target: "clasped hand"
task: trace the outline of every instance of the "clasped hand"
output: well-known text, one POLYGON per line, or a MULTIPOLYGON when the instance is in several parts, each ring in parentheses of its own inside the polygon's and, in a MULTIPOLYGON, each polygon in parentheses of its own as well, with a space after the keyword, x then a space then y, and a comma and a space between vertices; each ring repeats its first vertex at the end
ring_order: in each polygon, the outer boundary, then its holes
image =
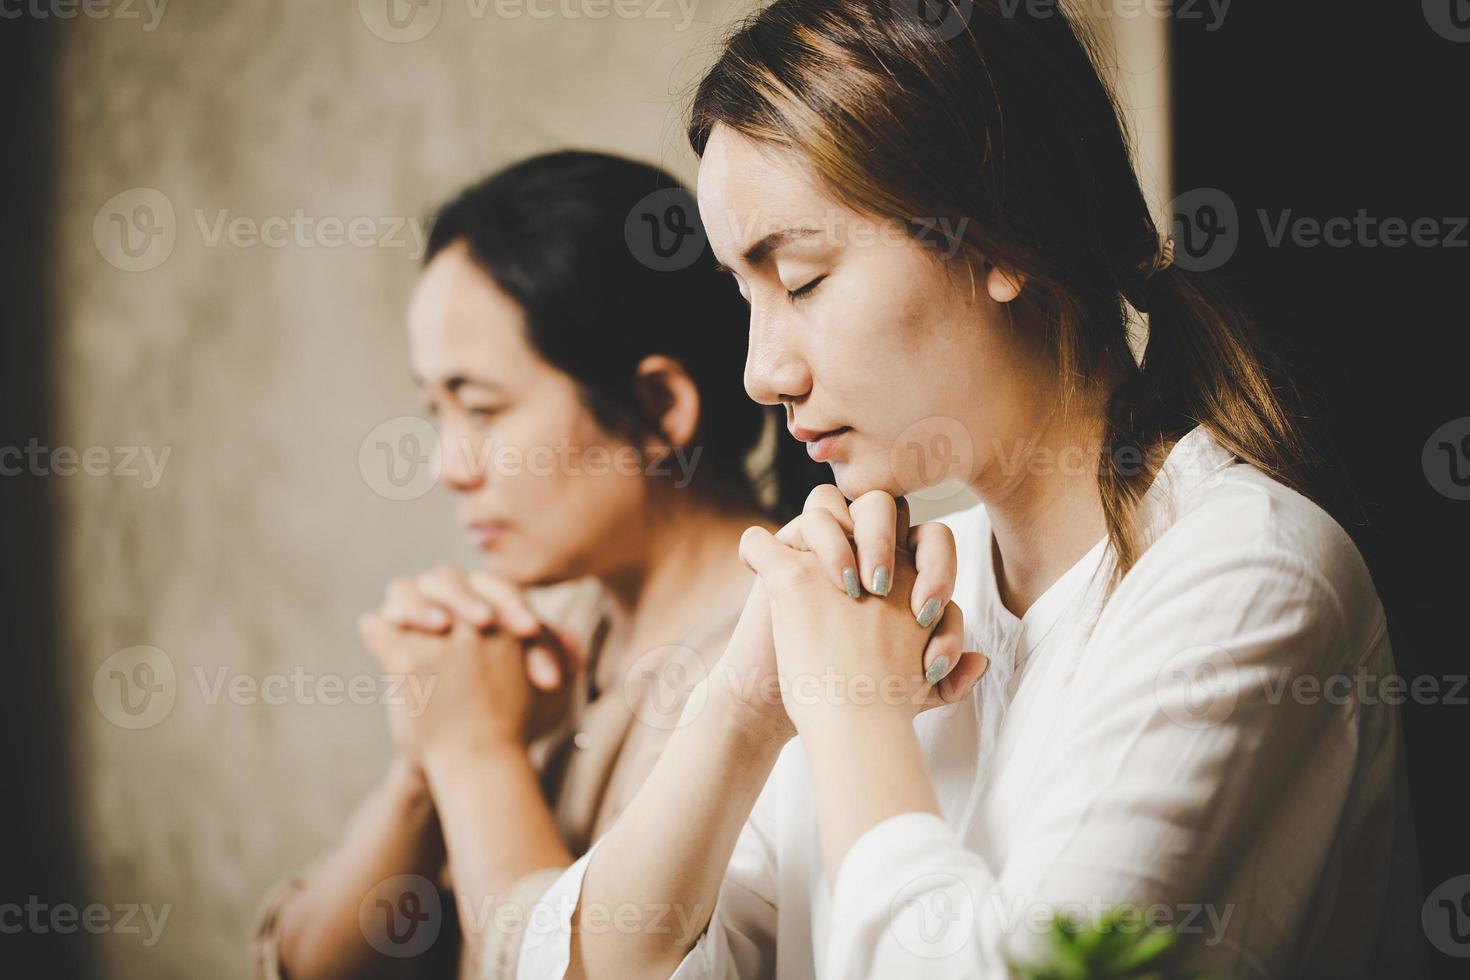
POLYGON ((398 676, 415 676, 420 682, 402 689, 418 692, 417 700, 405 696, 389 706, 390 726, 400 753, 410 762, 422 764, 426 757, 447 751, 479 751, 510 747, 522 748, 564 716, 572 684, 567 682, 574 670, 571 639, 540 623, 516 585, 481 572, 469 574, 447 567, 391 582, 381 608, 359 618, 359 635, 384 669, 398 676))
POLYGON ((920 711, 967 697, 989 664, 983 654, 965 651, 963 613, 951 602, 956 570, 955 543, 948 527, 934 522, 908 527, 907 503, 875 490, 849 504, 835 486, 825 485, 813 491, 803 512, 774 535, 759 526, 748 529, 741 541, 741 557, 759 578, 730 651, 727 676, 767 671, 778 681, 779 699, 770 697, 771 685, 741 684, 742 702, 778 730, 801 731, 837 713, 855 713, 871 718, 883 712, 911 720, 920 711))

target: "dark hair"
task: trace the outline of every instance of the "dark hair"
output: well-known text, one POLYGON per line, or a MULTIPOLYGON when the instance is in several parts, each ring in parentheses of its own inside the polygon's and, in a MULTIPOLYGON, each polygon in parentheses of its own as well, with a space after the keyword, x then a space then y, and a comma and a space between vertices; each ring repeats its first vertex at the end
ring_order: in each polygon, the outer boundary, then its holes
POLYGON ((693 444, 701 448, 695 485, 729 503, 759 507, 762 482, 775 503, 764 509, 779 520, 798 512, 812 486, 830 479, 830 471, 812 462, 794 441, 778 437, 771 469, 752 480, 746 461, 774 417, 772 409, 749 400, 741 383, 749 313, 735 286, 718 270, 704 237, 692 199, 673 176, 654 166, 598 152, 563 151, 531 157, 497 172, 464 190, 437 212, 427 243, 425 265, 446 246, 462 240, 473 259, 522 309, 530 344, 547 362, 574 378, 590 411, 603 427, 631 440, 658 434, 635 391, 635 368, 647 356, 661 353, 682 363, 700 393, 700 417, 693 444), (654 193, 660 216, 666 203, 683 210, 679 218, 697 237, 668 257, 641 248, 639 212, 654 193))
POLYGON ((1173 266, 1157 271, 1161 237, 1140 188, 1118 111, 1085 42, 1057 6, 943 0, 941 25, 892 0, 777 0, 740 25, 697 90, 687 137, 701 155, 714 125, 721 122, 751 139, 795 151, 811 163, 829 191, 861 213, 896 220, 915 231, 943 220, 962 231, 963 261, 1003 266, 1026 277, 1018 308, 1040 326, 1069 396, 1095 378, 1120 377, 1107 408, 1107 446, 1099 489, 1109 535, 1118 557, 1114 581, 1126 574, 1145 546, 1136 509, 1169 445, 1198 423, 1235 455, 1300 490, 1311 457, 1276 389, 1249 326, 1207 278, 1173 266), (1149 312, 1149 340, 1140 364, 1134 361, 1127 337, 1128 305, 1149 312))

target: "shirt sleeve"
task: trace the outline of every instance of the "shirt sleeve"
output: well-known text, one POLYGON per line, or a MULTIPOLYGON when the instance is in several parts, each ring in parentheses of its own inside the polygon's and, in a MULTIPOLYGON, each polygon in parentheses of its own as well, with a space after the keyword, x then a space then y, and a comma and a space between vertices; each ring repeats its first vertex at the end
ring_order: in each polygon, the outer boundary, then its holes
POLYGON ((532 872, 517 880, 501 901, 496 903, 493 919, 487 923, 479 942, 475 980, 512 980, 517 974, 522 942, 529 914, 562 873, 561 868, 548 868, 532 872))
MULTIPOLYGON (((774 835, 777 775, 774 771, 739 835, 707 926, 669 980, 748 980, 774 976, 777 909, 774 835)), ((516 973, 517 980, 562 980, 570 962, 571 920, 576 909, 587 864, 605 841, 604 837, 556 879, 529 916, 516 973)), ((676 910, 663 916, 661 925, 679 933, 692 927, 676 910)), ((618 921, 614 909, 593 918, 610 923, 618 921)), ((584 908, 581 929, 594 928, 584 908)))
POLYGON ((280 937, 279 914, 287 899, 300 890, 313 865, 306 870, 287 876, 274 884, 262 901, 256 913, 250 943, 253 980, 285 980, 280 965, 280 937))
POLYGON ((1224 883, 1244 874, 1266 903, 1258 908, 1215 910, 1242 918, 1212 950, 1181 934, 1180 955, 1240 977, 1279 971, 1322 873, 1352 777, 1358 705, 1282 696, 1281 676, 1336 673, 1362 646, 1350 648, 1336 592, 1311 566, 1284 550, 1192 546, 1186 536, 1134 568, 1140 578, 1119 587, 1067 686, 1065 706, 1036 767, 1031 801, 1004 850, 1004 867, 993 866, 936 815, 900 814, 871 827, 849 850, 836 875, 825 974, 839 978, 1006 976, 1008 961, 1033 959, 1056 912, 1087 919, 1107 908, 1174 910, 1214 900, 1224 883), (1302 812, 1317 823, 1281 846, 1282 835, 1259 832, 1288 815, 1302 812))
MULTIPOLYGON (((252 980, 287 980, 280 958, 281 927, 280 914, 288 902, 304 889, 308 883, 325 865, 332 852, 328 851, 315 857, 299 870, 281 877, 271 886, 257 908, 254 918, 249 942, 252 980)), ((437 882, 441 897, 448 908, 454 908, 453 887, 447 863, 441 869, 437 882)), ((453 940, 458 946, 458 935, 454 934, 453 940)))

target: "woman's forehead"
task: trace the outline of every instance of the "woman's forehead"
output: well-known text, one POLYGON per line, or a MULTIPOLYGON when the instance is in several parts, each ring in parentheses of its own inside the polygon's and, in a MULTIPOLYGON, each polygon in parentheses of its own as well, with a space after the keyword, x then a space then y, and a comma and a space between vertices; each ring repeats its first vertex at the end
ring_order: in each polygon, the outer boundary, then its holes
POLYGON ((526 339, 523 313, 518 304, 472 261, 467 251, 453 246, 436 256, 422 274, 410 304, 407 321, 414 375, 429 383, 461 375, 505 380, 530 368, 538 359, 526 339))
POLYGON ((701 162, 697 188, 701 219, 715 251, 722 262, 739 261, 741 251, 768 235, 792 228, 826 228, 853 216, 850 211, 825 195, 808 162, 794 151, 758 143, 724 125, 715 126, 701 162))

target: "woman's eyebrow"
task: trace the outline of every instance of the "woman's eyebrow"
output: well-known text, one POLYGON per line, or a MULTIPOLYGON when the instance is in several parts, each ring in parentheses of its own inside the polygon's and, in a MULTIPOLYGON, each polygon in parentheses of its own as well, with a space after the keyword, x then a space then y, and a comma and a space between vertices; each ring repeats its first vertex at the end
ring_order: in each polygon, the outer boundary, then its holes
MULTIPOLYGON (((466 386, 485 388, 498 393, 504 390, 502 386, 495 382, 485 379, 464 375, 454 375, 444 380, 443 385, 452 393, 466 386)), ((411 376, 416 386, 422 388, 427 385, 426 380, 414 372, 411 376)))
POLYGON ((495 392, 503 392, 502 386, 493 381, 462 375, 455 375, 445 380, 445 387, 451 392, 455 392, 466 386, 470 386, 488 389, 495 392))
MULTIPOLYGON (((792 227, 771 232, 744 250, 742 260, 749 265, 757 264, 766 258, 772 252, 791 241, 819 234, 819 229, 808 227, 792 227)), ((733 270, 716 259, 716 268, 724 272, 733 273, 733 270)))

